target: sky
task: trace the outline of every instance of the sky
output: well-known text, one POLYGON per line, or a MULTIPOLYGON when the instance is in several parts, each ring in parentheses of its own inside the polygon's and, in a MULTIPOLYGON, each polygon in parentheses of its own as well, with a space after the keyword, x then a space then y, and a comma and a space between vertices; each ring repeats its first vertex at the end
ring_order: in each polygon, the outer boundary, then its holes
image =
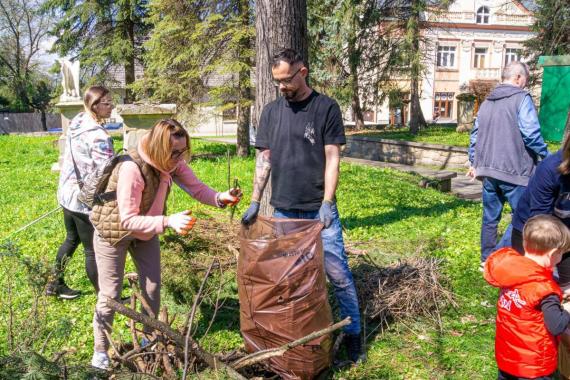
POLYGON ((37 58, 42 68, 46 71, 53 65, 58 57, 56 54, 52 54, 48 52, 51 48, 56 39, 55 37, 49 37, 40 43, 40 51, 38 54, 37 58))

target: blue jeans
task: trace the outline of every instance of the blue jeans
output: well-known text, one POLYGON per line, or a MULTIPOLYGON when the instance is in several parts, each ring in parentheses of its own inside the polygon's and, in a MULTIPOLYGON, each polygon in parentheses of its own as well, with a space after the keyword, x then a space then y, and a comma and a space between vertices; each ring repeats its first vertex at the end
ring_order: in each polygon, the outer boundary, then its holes
MULTIPOLYGON (((486 177, 483 182, 483 190, 482 194, 483 208, 483 212, 481 234, 481 262, 484 262, 497 248, 497 228, 500 221, 505 202, 509 203, 512 210, 515 210, 519 200, 526 187, 512 184, 492 178, 486 177)), ((511 229, 507 228, 506 234, 510 234, 511 229)), ((506 242, 509 240, 502 239, 506 242)))
MULTIPOLYGON (((360 314, 357 294, 352 274, 349 268, 342 235, 342 229, 336 204, 332 206, 334 219, 330 227, 322 230, 321 237, 323 242, 325 269, 328 278, 334 289, 339 305, 341 318, 351 317, 352 323, 344 327, 345 334, 360 334, 360 314)), ((319 219, 319 210, 311 211, 289 210, 275 209, 273 216, 277 218, 304 219, 319 219)))

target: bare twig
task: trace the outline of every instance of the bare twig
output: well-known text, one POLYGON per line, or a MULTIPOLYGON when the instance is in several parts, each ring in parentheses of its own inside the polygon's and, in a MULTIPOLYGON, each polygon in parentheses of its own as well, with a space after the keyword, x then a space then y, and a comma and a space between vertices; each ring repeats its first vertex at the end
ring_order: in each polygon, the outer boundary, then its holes
POLYGON ((290 342, 280 347, 259 351, 244 357, 232 363, 231 366, 236 369, 242 368, 276 356, 282 356, 287 351, 293 348, 306 343, 319 337, 330 333, 351 323, 351 318, 347 317, 342 321, 335 324, 327 328, 317 331, 297 340, 290 342))
MULTIPOLYGON (((184 347, 185 341, 184 337, 179 333, 166 324, 162 322, 128 308, 122 304, 113 299, 107 298, 107 306, 113 310, 134 320, 146 326, 162 332, 166 336, 174 341, 174 343, 180 347, 184 347)), ((220 370, 233 379, 240 380, 246 380, 246 378, 241 375, 235 370, 219 360, 213 355, 202 348, 197 342, 190 338, 189 341, 189 350, 193 352, 199 359, 215 370, 220 370)))
POLYGON ((142 294, 135 291, 134 293, 133 291, 133 296, 134 296, 140 301, 143 308, 148 315, 152 318, 156 318, 156 316, 154 312, 150 306, 147 301, 142 294))
MULTIPOLYGON (((207 335, 214 322, 218 312, 220 308, 224 305, 225 301, 225 299, 220 305, 220 298, 222 289, 224 284, 220 281, 217 291, 216 295, 216 299, 214 307, 214 311, 207 328, 206 329, 203 335, 203 337, 207 335)), ((223 275, 223 270, 222 266, 219 266, 220 275, 220 279, 222 279, 223 275)))
POLYGON ((213 266, 217 261, 215 258, 210 265, 203 279, 200 287, 195 299, 190 313, 185 324, 186 332, 185 340, 184 345, 184 366, 182 380, 186 380, 188 364, 188 349, 192 326, 196 311, 198 303, 201 297, 204 287, 211 272, 213 266))

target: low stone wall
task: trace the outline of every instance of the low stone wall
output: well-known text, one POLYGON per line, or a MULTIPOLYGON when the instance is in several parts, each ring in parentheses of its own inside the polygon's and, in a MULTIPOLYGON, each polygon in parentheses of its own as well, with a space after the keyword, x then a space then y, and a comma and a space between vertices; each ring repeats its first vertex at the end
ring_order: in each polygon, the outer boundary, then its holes
POLYGON ((347 143, 343 153, 344 156, 378 161, 395 163, 407 165, 423 165, 436 166, 441 169, 450 168, 464 168, 468 167, 468 157, 467 148, 434 144, 422 143, 366 137, 347 136, 347 143))

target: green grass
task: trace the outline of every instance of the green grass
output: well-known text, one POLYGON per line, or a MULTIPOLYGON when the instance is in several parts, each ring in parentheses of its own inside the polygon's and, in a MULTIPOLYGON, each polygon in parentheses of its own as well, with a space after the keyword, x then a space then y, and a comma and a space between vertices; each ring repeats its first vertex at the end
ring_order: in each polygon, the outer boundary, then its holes
MULTIPOLYGON (((334 373, 334 379, 489 379, 497 377, 493 354, 495 289, 486 285, 478 271, 481 204, 463 201, 431 189, 420 189, 414 176, 389 170, 342 163, 338 199, 339 208, 348 243, 366 249, 374 260, 385 265, 416 254, 420 246, 423 254, 445 259, 445 272, 451 279, 451 287, 457 295, 458 307, 444 311, 441 332, 434 322, 422 318, 392 325, 382 334, 373 334, 368 341, 368 361, 359 367, 334 373)), ((67 282, 86 294, 72 303, 40 297, 40 313, 31 317, 33 287, 29 286, 28 276, 22 261, 0 255, 0 287, 5 293, 0 299, 0 355, 9 352, 7 332, 9 300, 6 296, 6 285, 11 283, 16 340, 31 336, 35 338, 34 348, 39 351, 50 333, 44 353, 49 356, 64 349, 71 350, 66 359, 72 363, 86 363, 92 354, 92 334, 91 323, 95 297, 83 269, 82 251, 80 247, 67 270, 67 282)), ((56 207, 57 174, 50 172, 50 166, 58 157, 51 137, 0 136, 0 240, 29 221, 56 207)), ((64 228, 61 213, 56 213, 16 236, 14 240, 25 257, 48 264, 52 262, 58 246, 64 240, 64 228)), ((229 351, 242 345, 239 329, 238 305, 234 274, 228 271, 222 276, 227 282, 223 289, 228 308, 222 310, 208 335, 201 338, 201 344, 213 351, 229 351)), ((190 163, 199 178, 214 188, 226 188, 226 145, 193 141, 193 152, 198 158, 190 163), (204 152, 218 155, 200 156, 204 152)), ((168 202, 168 211, 173 212, 188 208, 202 218, 211 217, 227 218, 227 212, 199 204, 175 187, 168 202)), ((252 158, 244 159, 232 157, 232 173, 240 178, 246 199, 250 196, 254 165, 252 158)), ((163 302, 171 312, 186 313, 190 305, 180 302, 181 296, 171 290, 175 284, 163 287, 163 302)), ((114 335, 129 340, 124 318, 116 317, 114 335)), ((199 333, 204 331, 210 310, 206 307, 199 315, 199 333)), ((165 247, 162 262, 184 258, 165 247)), ((357 255, 349 260, 355 272, 362 261, 357 255)), ((235 213, 240 216, 247 206, 245 201, 235 213)), ((179 270, 191 277, 193 272, 181 266, 179 270)), ((200 378, 214 378, 212 374, 200 378)), ((130 262, 127 270, 134 269, 130 262)))
MULTIPOLYGON (((454 126, 443 127, 435 126, 431 126, 422 130, 416 135, 411 134, 408 128, 386 130, 384 131, 365 131, 352 134, 358 136, 374 137, 386 139, 401 140, 426 143, 465 147, 469 146, 469 132, 461 133, 456 132, 454 126)), ((549 151, 554 152, 560 149, 561 144, 558 142, 547 142, 549 151)))

